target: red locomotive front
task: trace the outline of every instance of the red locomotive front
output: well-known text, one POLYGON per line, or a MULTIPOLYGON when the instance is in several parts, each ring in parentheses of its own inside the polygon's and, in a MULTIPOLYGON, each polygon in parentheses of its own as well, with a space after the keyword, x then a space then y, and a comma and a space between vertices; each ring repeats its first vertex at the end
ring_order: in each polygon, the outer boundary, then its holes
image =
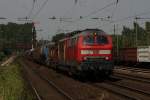
POLYGON ((59 64, 61 65, 65 65, 64 69, 65 69, 74 74, 79 74, 92 72, 94 73, 98 73, 111 74, 113 68, 112 55, 112 40, 111 36, 110 36, 101 30, 97 29, 85 29, 87 30, 79 31, 77 34, 59 41, 58 48, 58 52, 59 64))

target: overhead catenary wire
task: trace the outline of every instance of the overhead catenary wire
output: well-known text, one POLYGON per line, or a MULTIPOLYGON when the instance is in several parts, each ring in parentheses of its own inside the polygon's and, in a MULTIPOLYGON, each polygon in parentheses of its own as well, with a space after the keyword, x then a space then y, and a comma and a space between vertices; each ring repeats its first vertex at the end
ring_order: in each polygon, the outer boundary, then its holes
POLYGON ((56 18, 56 17, 53 17, 48 19, 53 19, 53 20, 59 19, 59 20, 62 25, 62 22, 68 22, 68 23, 72 23, 74 21, 68 20, 68 19, 73 19, 73 18, 65 18, 65 15, 67 15, 68 12, 73 11, 75 7, 78 4, 79 0, 74 0, 74 4, 71 9, 69 9, 69 11, 67 11, 64 14, 62 18, 56 18), (67 19, 67 20, 66 20, 67 19))
POLYGON ((70 24, 73 23, 80 21, 82 19, 84 19, 92 15, 94 15, 106 9, 107 8, 112 7, 110 6, 117 5, 119 1, 120 0, 116 0, 118 1, 112 2, 99 9, 93 11, 87 15, 85 16, 79 16, 81 17, 77 19, 70 22, 70 24))
POLYGON ((150 14, 150 11, 146 11, 148 12, 137 13, 139 14, 133 15, 126 17, 116 20, 109 22, 111 23, 107 23, 104 25, 98 27, 102 27, 112 24, 124 21, 134 18, 136 18, 138 16, 146 15, 150 14))
POLYGON ((83 17, 81 18, 85 18, 98 13, 98 12, 102 11, 107 8, 112 6, 118 4, 118 0, 117 0, 117 4, 116 1, 108 4, 105 6, 99 9, 94 11, 83 17))
POLYGON ((74 1, 75 6, 78 2, 78 0, 74 0, 74 1))
POLYGON ((115 4, 114 3, 114 2, 111 3, 99 9, 92 12, 85 16, 80 16, 80 18, 78 20, 85 18, 86 18, 99 12, 102 11, 107 8, 115 4))
POLYGON ((46 5, 49 0, 45 0, 44 2, 39 9, 33 16, 32 19, 35 19, 42 10, 46 5))
MULTIPOLYGON (((112 4, 116 4, 113 2, 109 4, 102 8, 92 12, 86 16, 82 17, 80 16, 79 20, 87 17, 91 15, 92 14, 94 14, 100 12, 102 10, 103 10, 108 7, 114 5, 112 4)), ((31 20, 35 19, 45 6, 47 4, 48 0, 45 0, 41 7, 39 9, 33 16, 31 19, 33 19, 31 20)), ((28 19, 30 17, 33 11, 36 0, 33 0, 33 3, 31 11, 29 13, 28 19)), ((77 1, 79 0, 75 0, 75 3, 79 2, 77 1)), ((117 1, 118 1, 119 0, 117 0, 117 1)), ((62 19, 63 19, 63 18, 62 17, 62 19)))
MULTIPOLYGON (((31 16, 32 14, 34 9, 35 3, 37 0, 33 0, 32 8, 31 9, 27 17, 23 19, 27 19, 25 20, 30 19, 33 21, 35 19, 45 6, 47 4, 48 0, 45 0, 41 7, 39 9, 33 16, 32 18, 31 16)), ((75 6, 77 4, 78 0, 74 0, 75 6)), ((60 18, 60 19, 62 22, 64 18, 60 18)), ((67 19, 68 19, 68 18, 67 17, 67 19)))
POLYGON ((118 2, 121 0, 117 0, 116 3, 116 5, 112 12, 111 17, 110 15, 111 21, 112 21, 116 10, 118 6, 118 2))
POLYGON ((33 0, 32 5, 31 11, 30 9, 28 16, 26 17, 29 18, 30 18, 33 12, 35 6, 35 2, 37 2, 37 0, 33 0))
POLYGON ((145 15, 150 14, 150 11, 146 11, 148 12, 143 12, 138 14, 126 17, 112 22, 118 22, 130 19, 131 18, 136 18, 134 17, 145 15))
MULTIPOLYGON (((93 11, 87 15, 85 16, 79 16, 81 17, 77 19, 72 21, 67 21, 65 22, 74 23, 81 20, 82 19, 84 19, 92 15, 94 15, 106 9, 107 8, 108 8, 114 5, 116 6, 114 10, 114 11, 113 11, 111 16, 107 16, 107 19, 111 20, 110 19, 110 17, 112 22, 112 16, 113 18, 114 14, 115 11, 120 0, 116 0, 115 2, 112 2, 101 8, 93 11)), ((100 19, 101 21, 106 20, 105 18, 91 18, 91 19, 95 19, 99 20, 100 19)), ((76 1, 76 3, 77 3, 77 2, 76 1)), ((68 26, 68 25, 67 24, 67 26, 68 26)))

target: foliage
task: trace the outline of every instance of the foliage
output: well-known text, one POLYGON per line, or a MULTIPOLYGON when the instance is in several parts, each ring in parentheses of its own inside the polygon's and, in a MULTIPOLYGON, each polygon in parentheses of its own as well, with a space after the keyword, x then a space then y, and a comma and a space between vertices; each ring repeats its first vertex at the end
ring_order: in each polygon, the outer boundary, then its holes
POLYGON ((145 27, 146 27, 146 31, 150 31, 150 22, 146 22, 145 27))
POLYGON ((65 34, 63 33, 58 33, 60 34, 56 34, 56 35, 52 37, 52 42, 57 42, 65 37, 65 34))
POLYGON ((117 48, 118 45, 118 48, 122 48, 123 46, 123 39, 122 35, 112 35, 113 41, 113 47, 116 48, 117 48))
POLYGON ((75 35, 81 32, 82 31, 72 31, 74 32, 66 33, 68 34, 62 33, 56 34, 56 35, 52 37, 52 42, 57 42, 62 39, 66 37, 70 37, 75 35))
POLYGON ((135 43, 135 37, 134 30, 129 28, 125 26, 123 27, 122 36, 123 40, 121 41, 123 41, 123 45, 126 47, 133 47, 135 43))
POLYGON ((7 56, 3 53, 5 52, 0 52, 0 61, 1 61, 7 56))
POLYGON ((18 24, 9 22, 8 24, 0 24, 0 46, 2 46, 2 48, 8 48, 15 49, 16 42, 17 44, 18 42, 31 44, 32 42, 32 28, 34 28, 32 23, 18 24))
MULTIPOLYGON (((140 26, 139 25, 139 24, 134 22, 133 25, 135 27, 131 28, 128 28, 130 27, 123 26, 122 34, 120 35, 112 35, 113 37, 113 42, 115 49, 117 46, 117 37, 118 39, 118 48, 129 47, 134 47, 146 45, 150 45, 150 38, 149 40, 150 36, 150 32, 147 30, 150 30, 150 29, 147 28, 150 28, 150 27, 146 26, 148 27, 145 29, 140 26), (137 42, 136 40, 137 38, 137 42)), ((147 21, 146 23, 148 23, 147 21)))
POLYGON ((4 100, 33 100, 33 97, 31 93, 30 95, 30 91, 26 88, 28 87, 26 86, 24 81, 21 76, 22 76, 21 74, 21 70, 19 65, 15 63, 15 64, 10 65, 8 66, 0 67, 0 91, 1 89, 0 94, 0 98, 2 98, 4 100))

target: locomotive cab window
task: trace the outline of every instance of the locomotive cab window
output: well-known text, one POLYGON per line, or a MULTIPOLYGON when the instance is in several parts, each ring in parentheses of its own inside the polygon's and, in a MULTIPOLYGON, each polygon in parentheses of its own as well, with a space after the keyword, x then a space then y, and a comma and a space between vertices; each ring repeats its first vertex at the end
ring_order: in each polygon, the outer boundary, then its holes
POLYGON ((106 36, 103 36, 99 35, 98 37, 97 35, 96 42, 98 44, 108 44, 108 40, 106 36))
POLYGON ((108 40, 106 36, 100 35, 95 36, 89 35, 91 36, 85 36, 83 39, 83 44, 88 44, 86 45, 90 44, 88 45, 92 44, 90 45, 95 44, 108 44, 108 40))
POLYGON ((94 36, 85 36, 83 39, 83 43, 86 44, 94 44, 94 36))

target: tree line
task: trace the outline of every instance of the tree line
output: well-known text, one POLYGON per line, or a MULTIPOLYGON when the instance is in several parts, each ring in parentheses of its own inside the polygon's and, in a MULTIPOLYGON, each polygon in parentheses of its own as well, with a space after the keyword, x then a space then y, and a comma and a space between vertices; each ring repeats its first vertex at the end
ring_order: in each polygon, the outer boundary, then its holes
POLYGON ((15 49, 16 42, 17 43, 31 43, 32 41, 32 29, 34 29, 33 26, 33 24, 31 23, 20 24, 14 23, 9 22, 8 24, 0 24, 0 49, 6 48, 15 49))
POLYGON ((119 35, 114 34, 112 35, 113 39, 114 48, 129 48, 141 46, 149 46, 150 44, 150 22, 146 22, 145 24, 145 28, 141 27, 139 24, 134 22, 133 24, 133 28, 130 28, 126 26, 123 26, 123 29, 121 34, 119 35))

